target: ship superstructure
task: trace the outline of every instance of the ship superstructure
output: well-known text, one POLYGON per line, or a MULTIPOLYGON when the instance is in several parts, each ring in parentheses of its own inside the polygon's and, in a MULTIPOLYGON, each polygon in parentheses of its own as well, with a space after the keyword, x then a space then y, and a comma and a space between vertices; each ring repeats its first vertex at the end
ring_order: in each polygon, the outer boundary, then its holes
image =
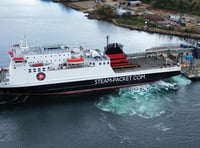
POLYGON ((179 74, 180 72, 180 66, 175 62, 162 55, 151 56, 129 57, 123 53, 122 44, 116 43, 108 44, 105 48, 105 53, 98 49, 89 49, 85 50, 80 46, 74 47, 70 47, 66 45, 57 45, 37 47, 29 47, 26 41, 19 44, 14 44, 9 52, 11 60, 8 68, 2 68, 0 72, 0 95, 45 95, 64 94, 68 94, 84 92, 125 87, 142 84, 162 79, 179 74))

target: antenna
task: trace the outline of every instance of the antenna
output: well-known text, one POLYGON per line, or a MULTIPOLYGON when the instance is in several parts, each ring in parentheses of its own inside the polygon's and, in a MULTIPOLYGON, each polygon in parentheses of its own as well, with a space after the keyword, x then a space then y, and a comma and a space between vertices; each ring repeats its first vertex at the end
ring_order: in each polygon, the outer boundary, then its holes
POLYGON ((20 48, 25 49, 29 48, 28 47, 28 44, 27 37, 28 36, 24 35, 24 39, 20 41, 20 48))
POLYGON ((109 43, 109 36, 108 35, 106 36, 107 42, 107 47, 109 43))

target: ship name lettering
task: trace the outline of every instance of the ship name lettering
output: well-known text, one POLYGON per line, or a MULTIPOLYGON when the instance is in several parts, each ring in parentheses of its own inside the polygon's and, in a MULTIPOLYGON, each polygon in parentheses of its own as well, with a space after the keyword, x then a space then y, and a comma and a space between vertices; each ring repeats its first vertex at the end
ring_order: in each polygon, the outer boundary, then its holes
POLYGON ((141 74, 139 75, 124 76, 118 77, 108 78, 104 78, 95 80, 95 85, 102 84, 106 84, 118 82, 126 82, 131 81, 144 80, 145 78, 145 74, 141 74))

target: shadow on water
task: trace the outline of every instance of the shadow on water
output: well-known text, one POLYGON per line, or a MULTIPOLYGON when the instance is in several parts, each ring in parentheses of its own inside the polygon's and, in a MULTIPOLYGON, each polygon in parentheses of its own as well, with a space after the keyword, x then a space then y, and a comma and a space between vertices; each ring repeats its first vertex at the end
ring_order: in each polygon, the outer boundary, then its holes
POLYGON ((107 90, 109 91, 104 91, 88 93, 77 94, 69 95, 62 95, 44 96, 21 96, 13 98, 6 102, 5 100, 1 102, 0 103, 1 110, 5 110, 13 108, 21 109, 34 108, 38 108, 38 106, 43 107, 49 107, 66 105, 76 105, 86 103, 93 103, 100 98, 105 95, 110 95, 114 94, 119 90, 107 90))

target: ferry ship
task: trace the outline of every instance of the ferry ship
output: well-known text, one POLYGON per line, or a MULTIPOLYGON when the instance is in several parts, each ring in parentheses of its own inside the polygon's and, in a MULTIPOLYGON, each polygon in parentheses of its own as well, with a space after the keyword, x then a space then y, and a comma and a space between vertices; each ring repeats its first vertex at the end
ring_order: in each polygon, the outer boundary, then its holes
POLYGON ((122 45, 118 43, 110 43, 105 47, 104 51, 97 49, 89 49, 83 50, 82 46, 72 47, 64 45, 29 47, 26 40, 18 44, 13 44, 9 52, 10 62, 9 66, 6 68, 1 68, 0 73, 0 96, 18 96, 35 95, 56 95, 71 94, 104 90, 140 85, 171 77, 172 76, 180 74, 181 68, 177 62, 171 59, 166 55, 159 55, 161 54, 152 55, 145 54, 142 56, 135 56, 127 54, 124 54, 122 45))

